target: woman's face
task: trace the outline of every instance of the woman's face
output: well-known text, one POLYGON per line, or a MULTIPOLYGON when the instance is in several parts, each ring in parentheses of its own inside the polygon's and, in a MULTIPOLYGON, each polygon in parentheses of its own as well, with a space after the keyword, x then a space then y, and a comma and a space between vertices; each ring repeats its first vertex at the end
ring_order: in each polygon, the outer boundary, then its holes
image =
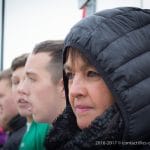
POLYGON ((70 103, 74 113, 76 117, 77 123, 80 129, 83 129, 89 126, 94 119, 102 114, 113 102, 113 97, 110 91, 104 81, 94 67, 90 66, 90 65, 85 63, 81 57, 76 57, 75 59, 75 63, 74 61, 72 65, 72 59, 70 55, 69 55, 67 60, 64 66, 65 71, 68 78, 69 98, 70 103))

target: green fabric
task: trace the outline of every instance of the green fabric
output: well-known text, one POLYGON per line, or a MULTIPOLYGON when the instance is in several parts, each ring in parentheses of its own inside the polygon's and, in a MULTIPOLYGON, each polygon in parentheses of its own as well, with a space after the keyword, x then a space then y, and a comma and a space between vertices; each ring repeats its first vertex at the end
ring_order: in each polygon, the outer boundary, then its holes
POLYGON ((44 141, 45 139, 47 133, 48 135, 48 131, 51 130, 52 126, 46 123, 38 123, 34 121, 33 121, 27 130, 22 139, 19 150, 45 150, 44 143, 44 141))

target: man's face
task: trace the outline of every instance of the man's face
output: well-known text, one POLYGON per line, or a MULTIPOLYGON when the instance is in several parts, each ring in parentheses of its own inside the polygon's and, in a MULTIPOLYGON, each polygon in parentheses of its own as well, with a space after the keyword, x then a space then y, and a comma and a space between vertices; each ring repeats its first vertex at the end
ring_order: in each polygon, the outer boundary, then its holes
POLYGON ((1 80, 0 83, 0 124, 4 129, 7 128, 7 124, 13 117, 17 115, 17 107, 13 96, 12 93, 11 84, 10 86, 8 80, 4 79, 5 80, 1 80))
POLYGON ((18 108, 19 113, 21 116, 30 117, 32 114, 32 106, 28 99, 28 97, 27 93, 22 91, 22 83, 23 83, 25 78, 24 67, 21 67, 17 68, 14 72, 13 70, 12 77, 12 89, 15 99, 17 106, 17 110, 18 108))
POLYGON ((28 93, 29 101, 31 102, 32 106, 33 119, 36 121, 41 122, 51 122, 55 119, 57 110, 59 106, 60 93, 59 89, 60 85, 53 82, 52 79, 52 74, 53 70, 49 71, 48 72, 47 66, 49 65, 51 58, 47 53, 40 52, 40 53, 35 54, 31 54, 27 60, 25 67, 25 78, 23 86, 23 88, 22 88, 24 92, 28 93))

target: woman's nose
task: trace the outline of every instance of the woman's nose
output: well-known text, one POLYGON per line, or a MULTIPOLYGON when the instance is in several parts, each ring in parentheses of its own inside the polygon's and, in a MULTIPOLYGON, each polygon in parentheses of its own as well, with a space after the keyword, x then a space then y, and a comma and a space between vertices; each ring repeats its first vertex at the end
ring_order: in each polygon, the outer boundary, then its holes
POLYGON ((86 83, 83 78, 78 77, 74 77, 72 81, 72 83, 70 83, 69 88, 69 93, 71 97, 74 97, 85 96, 87 92, 86 85, 86 83))

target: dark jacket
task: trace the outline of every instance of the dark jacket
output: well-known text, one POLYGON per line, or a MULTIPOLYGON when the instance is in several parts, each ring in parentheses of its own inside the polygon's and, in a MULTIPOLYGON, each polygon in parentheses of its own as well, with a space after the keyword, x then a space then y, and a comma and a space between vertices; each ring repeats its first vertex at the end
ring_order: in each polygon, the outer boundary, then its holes
POLYGON ((26 130, 26 118, 22 117, 19 115, 18 115, 12 119, 9 123, 9 125, 8 125, 10 130, 7 141, 4 145, 3 150, 18 150, 19 148, 20 143, 24 134, 26 130))
POLYGON ((3 128, 0 127, 0 149, 2 149, 2 148, 5 143, 7 139, 7 135, 5 131, 4 132, 3 128))
MULTIPOLYGON (((95 119, 90 127, 81 131, 77 126, 75 117, 69 104, 63 114, 55 122, 53 131, 49 134, 46 140, 46 145, 47 149, 60 150, 84 150, 101 149, 99 150, 108 149, 143 149, 150 149, 150 116, 149 118, 150 110, 150 10, 144 10, 137 8, 119 8, 102 11, 83 19, 73 27, 65 39, 64 58, 65 63, 65 54, 67 47, 77 48, 87 57, 91 64, 95 66, 97 70, 101 75, 112 92, 115 98, 116 103, 101 116, 95 119)), ((68 102, 68 91, 67 80, 64 73, 65 90, 67 97, 68 102)))

